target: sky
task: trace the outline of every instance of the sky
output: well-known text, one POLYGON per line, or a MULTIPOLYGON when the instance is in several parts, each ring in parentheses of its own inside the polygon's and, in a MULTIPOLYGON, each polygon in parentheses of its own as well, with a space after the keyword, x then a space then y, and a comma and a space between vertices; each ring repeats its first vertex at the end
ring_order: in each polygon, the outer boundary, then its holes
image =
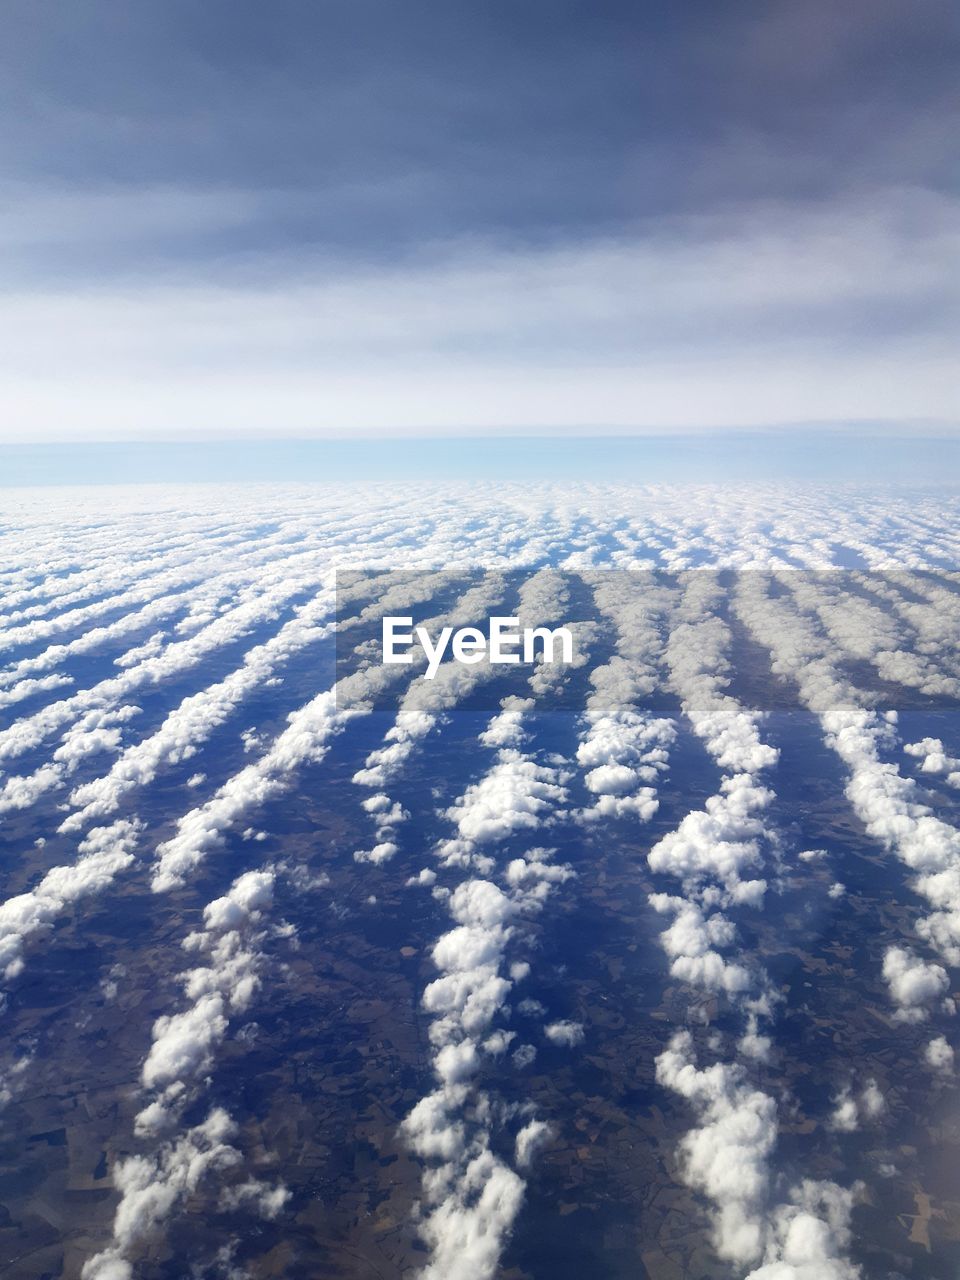
POLYGON ((917 435, 895 431, 781 431, 771 434, 758 430, 616 435, 535 435, 412 437, 407 435, 293 439, 266 433, 237 440, 210 433, 203 438, 169 437, 104 441, 0 442, 0 488, 32 489, 38 486, 117 485, 248 482, 325 483, 447 481, 581 482, 643 485, 790 484, 818 489, 872 486, 923 491, 960 488, 960 435, 917 435))
POLYGON ((811 426, 940 436, 956 428, 960 225, 956 164, 958 13, 949 0, 614 3, 565 0, 339 0, 204 0, 89 0, 77 7, 46 0, 9 0, 0 55, 3 194, 0 204, 0 442, 31 442, 243 436, 660 433, 811 426))

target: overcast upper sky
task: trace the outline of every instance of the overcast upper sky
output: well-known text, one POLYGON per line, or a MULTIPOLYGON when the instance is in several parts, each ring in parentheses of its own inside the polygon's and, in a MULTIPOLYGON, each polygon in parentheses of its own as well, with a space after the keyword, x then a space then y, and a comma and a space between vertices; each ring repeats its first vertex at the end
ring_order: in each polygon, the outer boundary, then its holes
POLYGON ((0 44, 3 294, 0 300, 0 430, 6 439, 138 437, 174 433, 662 429, 850 422, 939 430, 956 426, 960 224, 957 189, 959 11, 952 0, 661 0, 657 3, 592 0, 114 0, 7 0, 0 44))

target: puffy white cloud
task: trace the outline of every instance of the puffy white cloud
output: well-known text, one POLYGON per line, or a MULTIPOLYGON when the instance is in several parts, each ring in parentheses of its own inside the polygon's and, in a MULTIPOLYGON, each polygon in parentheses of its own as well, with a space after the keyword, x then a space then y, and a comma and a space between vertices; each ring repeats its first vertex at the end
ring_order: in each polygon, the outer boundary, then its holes
POLYGON ((566 799, 566 790, 561 784, 557 771, 537 764, 514 750, 501 751, 498 761, 484 776, 480 782, 468 788, 447 812, 462 839, 477 844, 500 840, 518 830, 525 829, 535 830, 549 823, 554 808, 566 799))
POLYGON ((770 1222, 770 1240, 765 1248, 765 1264, 750 1272, 746 1280, 859 1280, 862 1270, 843 1256, 850 1242, 849 1222, 853 1203, 853 1195, 832 1183, 804 1180, 792 1193, 790 1203, 776 1207, 770 1222))
POLYGON ((551 1126, 542 1120, 532 1119, 517 1134, 515 1142, 515 1162, 519 1168, 528 1168, 539 1151, 550 1139, 552 1134, 551 1126))
POLYGON ((749 990, 753 982, 749 971, 743 964, 727 960, 716 948, 732 945, 737 934, 730 920, 720 913, 705 916, 700 907, 684 899, 661 894, 651 895, 651 904, 659 913, 675 913, 674 922, 660 936, 661 943, 671 960, 670 971, 673 976, 690 985, 711 992, 725 991, 730 996, 749 990))
POLYGON ((656 1061, 657 1080, 687 1098, 697 1109, 701 1125, 684 1136, 680 1144, 683 1175, 690 1185, 702 1191, 716 1205, 715 1234, 719 1255, 743 1266, 762 1257, 768 1180, 767 1160, 778 1136, 775 1100, 747 1084, 738 1066, 719 1063, 705 1069, 697 1069, 690 1034, 680 1031, 656 1061))
POLYGON ((869 1119, 876 1119, 886 1111, 886 1102, 884 1097, 877 1085, 875 1080, 869 1078, 860 1096, 860 1105, 862 1113, 869 1119))
POLYGON ((582 1024, 568 1020, 557 1020, 545 1026, 544 1033, 550 1042, 559 1046, 573 1047, 582 1043, 585 1037, 585 1033, 582 1024))
POLYGON ((597 796, 593 808, 581 812, 581 820, 589 822, 606 817, 633 817, 646 822, 656 813, 659 804, 655 787, 668 766, 668 749, 677 736, 673 722, 667 719, 647 717, 627 706, 590 718, 591 699, 588 705, 588 729, 578 747, 577 761, 586 770, 584 781, 587 789, 597 796))
POLYGON ((960 788, 960 758, 949 755, 940 739, 927 737, 919 741, 903 745, 903 749, 905 753, 921 760, 920 771, 925 774, 945 775, 945 780, 950 786, 960 788))
POLYGON ((468 1039, 455 1043, 446 1044, 439 1050, 434 1059, 434 1068, 436 1073, 445 1084, 457 1084, 469 1079, 479 1069, 480 1059, 475 1042, 468 1039))
POLYGON ((703 809, 687 814, 677 829, 663 837, 650 852, 648 860, 652 870, 673 875, 692 888, 709 879, 718 880, 728 892, 735 895, 745 874, 762 865, 762 842, 766 833, 761 815, 770 805, 774 797, 769 789, 755 785, 750 775, 740 774, 724 779, 719 793, 708 798, 703 809))
POLYGON ((680 1141, 681 1171, 687 1184, 701 1191, 713 1205, 715 1242, 718 1253, 741 1268, 753 1265, 749 1280, 856 1280, 860 1271, 842 1256, 849 1242, 848 1223, 853 1196, 831 1183, 801 1182, 785 1205, 772 1203, 769 1161, 778 1133, 775 1099, 749 1084, 740 1065, 718 1063, 702 1069, 697 1066, 690 1032, 678 1032, 656 1062, 657 1080, 686 1098, 695 1107, 700 1124, 680 1141))
POLYGON ((944 1036, 934 1037, 926 1046, 925 1057, 928 1064, 936 1071, 948 1075, 953 1073, 955 1055, 953 1049, 944 1036))
POLYGON ((500 713, 492 719, 489 725, 480 735, 480 740, 483 745, 494 748, 520 747, 527 735, 523 725, 524 716, 535 706, 533 698, 520 698, 512 695, 502 700, 500 713))
POLYGON ((62 674, 55 674, 38 678, 29 678, 21 680, 8 689, 0 689, 0 706, 6 706, 37 694, 70 685, 74 683, 73 678, 62 674))
POLYGON ((587 788, 595 793, 616 795, 632 790, 639 780, 636 770, 621 764, 606 764, 589 771, 585 776, 584 781, 587 788))
POLYGON ((942 966, 924 961, 907 948, 891 947, 885 952, 883 964, 883 975, 888 984, 892 997, 899 1007, 898 1016, 907 1021, 919 1021, 926 1017, 927 1013, 923 1006, 928 1005, 945 994, 949 987, 949 978, 942 966))
POLYGON ((465 1126, 463 1120, 458 1117, 455 1110, 460 1100, 456 1092, 436 1091, 419 1100, 403 1121, 402 1129, 415 1152, 425 1159, 437 1159, 451 1163, 461 1158, 466 1147, 465 1126))
POLYGON ((516 1032, 499 1029, 483 1040, 483 1050, 495 1058, 502 1056, 516 1037, 516 1032))
POLYGON ((42 794, 61 783, 62 771, 55 763, 39 767, 32 775, 9 777, 0 791, 0 812, 7 812, 31 807, 42 794))
POLYGON ((367 812, 373 816, 378 828, 395 826, 407 819, 409 815, 398 802, 392 802, 389 796, 383 793, 378 793, 364 800, 361 805, 367 812))
POLYGON ((223 1188, 217 1206, 223 1210, 234 1211, 241 1208, 251 1207, 263 1218, 271 1221, 277 1218, 291 1197, 291 1191, 281 1184, 271 1185, 255 1178, 249 1178, 245 1182, 223 1188))
POLYGON ((431 868, 422 868, 420 872, 415 876, 410 877, 404 882, 407 887, 419 886, 426 887, 431 887, 436 883, 437 875, 431 868))
MULTIPOLYGON (((203 997, 181 1014, 160 1017, 154 1024, 154 1042, 143 1069, 142 1078, 147 1088, 161 1088, 171 1083, 198 1076, 210 1068, 212 1060, 211 1048, 223 1039, 228 1023, 223 1013, 224 999, 218 992, 203 997)), ((150 1111, 151 1118, 157 1113, 150 1111)))
POLYGON ((518 1070, 522 1070, 531 1065, 534 1061, 536 1057, 537 1051, 535 1046, 531 1044, 522 1044, 512 1053, 511 1057, 514 1067, 518 1070))
POLYGON ((880 1117, 886 1111, 886 1102, 875 1080, 869 1078, 858 1096, 854 1094, 852 1087, 848 1084, 841 1089, 834 1099, 834 1108, 829 1121, 829 1127, 839 1132, 853 1132, 859 1128, 862 1120, 872 1121, 880 1117))
POLYGON ((467 1162, 462 1174, 421 1220, 420 1230, 431 1251, 429 1262, 421 1273, 423 1280, 487 1280, 495 1275, 503 1243, 520 1209, 524 1192, 523 1180, 488 1150, 482 1150, 467 1162))
POLYGON ((575 877, 576 873, 568 865, 555 864, 550 861, 555 851, 551 849, 535 848, 526 851, 525 857, 512 859, 505 868, 504 877, 507 884, 512 888, 523 893, 528 904, 537 899, 546 897, 553 886, 564 883, 575 877))
POLYGON ((378 865, 391 861, 398 851, 398 847, 393 841, 381 841, 368 850, 358 850, 353 853, 354 862, 378 865))
MULTIPOLYGON (((119 1162, 113 1171, 113 1182, 121 1196, 115 1215, 111 1241, 107 1248, 87 1260, 82 1269, 82 1280, 132 1280, 137 1250, 147 1238, 155 1234, 199 1188, 208 1176, 235 1168, 242 1162, 241 1154, 231 1143, 237 1132, 237 1126, 222 1108, 214 1108, 203 1123, 188 1130, 174 1141, 162 1144, 152 1157, 133 1156, 119 1162)), ((275 1216, 288 1194, 283 1187, 270 1188, 264 1183, 247 1181, 232 1192, 238 1202, 253 1203, 265 1217, 275 1216), (250 1187, 257 1188, 254 1194, 247 1193, 250 1187)))
POLYGON ((827 856, 827 851, 822 849, 803 850, 797 854, 798 859, 803 862, 808 863, 819 861, 827 856))

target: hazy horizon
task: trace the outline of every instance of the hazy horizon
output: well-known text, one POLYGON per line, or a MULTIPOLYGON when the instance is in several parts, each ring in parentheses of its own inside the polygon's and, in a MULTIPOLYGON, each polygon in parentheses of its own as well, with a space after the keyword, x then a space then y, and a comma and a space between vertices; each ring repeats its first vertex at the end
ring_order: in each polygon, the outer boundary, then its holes
POLYGON ((338 482, 522 480, 530 483, 573 480, 629 484, 788 483, 796 484, 955 488, 960 480, 960 435, 875 434, 824 428, 765 433, 760 431, 599 435, 518 434, 445 436, 430 435, 327 437, 172 438, 168 439, 21 443, 0 442, 0 488, 49 485, 299 482, 338 482))

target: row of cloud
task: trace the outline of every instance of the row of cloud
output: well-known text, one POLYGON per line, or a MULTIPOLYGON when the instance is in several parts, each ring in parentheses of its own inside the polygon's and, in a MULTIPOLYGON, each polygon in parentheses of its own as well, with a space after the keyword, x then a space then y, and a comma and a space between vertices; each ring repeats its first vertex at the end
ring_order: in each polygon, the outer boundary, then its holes
MULTIPOLYGON (((641 655, 649 682, 659 673, 678 700, 681 713, 721 773, 718 791, 652 846, 647 859, 652 873, 678 882, 681 893, 652 892, 649 901, 655 912, 672 918, 661 939, 672 973, 695 997, 691 1012, 697 1021, 709 1016, 706 998, 721 996, 744 1020, 737 1048, 742 1060, 698 1068, 692 1033, 678 1032, 656 1062, 657 1081, 688 1099, 698 1123, 680 1142, 680 1174, 689 1185, 704 1194, 711 1205, 717 1254, 757 1277, 845 1279, 859 1274, 845 1259, 851 1196, 831 1183, 804 1183, 779 1201, 771 1163, 779 1130, 777 1100, 748 1079, 756 1060, 771 1054, 770 1023, 776 1007, 776 994, 758 959, 729 954, 739 941, 734 912, 761 908, 767 888, 763 865, 776 854, 776 837, 765 821, 775 795, 760 779, 777 764, 779 752, 761 740, 758 714, 742 707, 728 692, 730 630, 718 615, 726 594, 714 575, 694 572, 669 596, 635 582, 633 595, 601 589, 596 598, 627 652, 638 632, 638 613, 646 620, 649 637, 641 655)), ((714 1035, 709 1042, 714 1053, 722 1049, 723 1037, 714 1035)))

